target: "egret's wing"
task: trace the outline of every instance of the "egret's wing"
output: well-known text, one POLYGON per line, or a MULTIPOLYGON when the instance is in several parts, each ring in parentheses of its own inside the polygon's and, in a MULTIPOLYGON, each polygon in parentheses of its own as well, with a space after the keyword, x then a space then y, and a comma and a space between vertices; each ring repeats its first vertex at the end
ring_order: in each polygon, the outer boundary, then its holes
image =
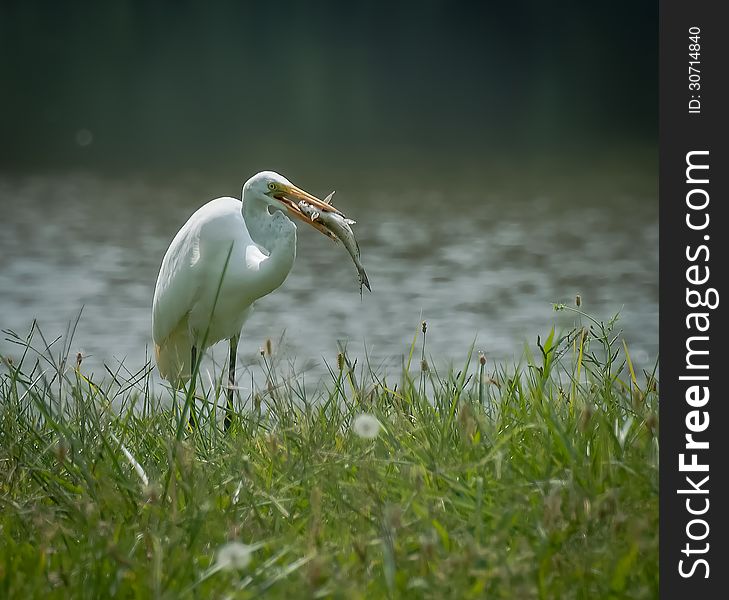
POLYGON ((156 344, 161 345, 172 332, 179 333, 180 324, 194 308, 204 291, 206 284, 206 271, 210 272, 209 258, 228 251, 230 244, 238 239, 249 239, 241 214, 241 201, 227 196, 211 201, 196 211, 179 231, 169 246, 162 263, 156 284, 153 305, 153 336, 156 344))
POLYGON ((153 336, 156 344, 162 344, 167 337, 173 332, 192 309, 200 289, 200 278, 195 266, 200 257, 199 237, 196 230, 187 231, 183 228, 174 239, 165 256, 158 276, 153 303, 153 336))

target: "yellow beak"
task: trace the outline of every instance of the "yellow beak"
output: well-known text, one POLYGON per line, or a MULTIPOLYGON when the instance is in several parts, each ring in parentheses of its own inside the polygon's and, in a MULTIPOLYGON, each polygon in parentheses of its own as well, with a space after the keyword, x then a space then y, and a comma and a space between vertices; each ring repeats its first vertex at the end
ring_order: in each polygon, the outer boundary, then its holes
POLYGON ((331 231, 322 224, 313 220, 308 216, 302 212, 298 205, 298 201, 303 201, 320 212, 333 212, 337 214, 342 215, 336 208, 313 195, 293 185, 286 187, 280 192, 273 196, 283 203, 291 215, 300 220, 309 224, 331 239, 337 239, 331 231))

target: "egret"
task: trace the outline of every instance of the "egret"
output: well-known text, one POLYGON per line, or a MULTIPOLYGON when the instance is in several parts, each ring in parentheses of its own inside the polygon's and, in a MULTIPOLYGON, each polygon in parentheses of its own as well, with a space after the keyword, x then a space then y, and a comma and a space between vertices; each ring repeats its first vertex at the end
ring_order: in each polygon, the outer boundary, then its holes
MULTIPOLYGON (((334 207, 296 186, 280 174, 265 170, 253 176, 242 187, 242 199, 222 197, 210 201, 194 212, 177 233, 165 253, 156 282, 153 302, 152 325, 156 361, 160 375, 177 388, 191 379, 197 361, 206 348, 222 340, 229 340, 229 359, 227 408, 223 427, 227 430, 232 420, 236 356, 241 329, 256 301, 281 286, 293 266, 296 253, 296 226, 287 214, 311 225, 324 234, 333 237, 327 229, 303 214, 297 204, 301 200, 321 211, 339 213, 334 207)), ((191 407, 190 423, 195 423, 191 407)))

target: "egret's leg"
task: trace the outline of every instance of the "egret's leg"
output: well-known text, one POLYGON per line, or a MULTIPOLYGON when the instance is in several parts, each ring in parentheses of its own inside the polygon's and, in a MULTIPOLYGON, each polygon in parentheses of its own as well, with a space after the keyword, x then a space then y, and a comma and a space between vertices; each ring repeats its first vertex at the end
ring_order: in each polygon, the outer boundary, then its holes
POLYGON ((189 425, 191 429, 195 430, 198 426, 194 408, 195 396, 195 379, 194 374, 197 357, 197 350, 195 345, 192 345, 191 350, 191 377, 190 381, 191 391, 191 401, 189 409, 190 410, 189 417, 189 425))
POLYGON ((239 340, 239 336, 237 335, 229 339, 230 345, 228 383, 229 385, 227 401, 227 408, 224 420, 224 430, 227 431, 232 423, 233 413, 233 402, 235 382, 235 372, 237 352, 237 348, 239 340))

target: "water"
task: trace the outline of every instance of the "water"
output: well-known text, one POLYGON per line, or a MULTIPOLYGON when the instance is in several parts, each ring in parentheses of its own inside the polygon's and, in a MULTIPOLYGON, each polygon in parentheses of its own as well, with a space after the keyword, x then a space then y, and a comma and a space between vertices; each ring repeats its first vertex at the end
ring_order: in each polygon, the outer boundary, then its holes
MULTIPOLYGON (((575 315, 553 312, 552 302, 572 303, 579 292, 585 310, 605 320, 620 310, 620 324, 637 365, 651 369, 658 350, 658 235, 657 202, 651 179, 608 185, 609 175, 599 181, 540 187, 501 183, 486 191, 473 184, 432 186, 427 189, 398 186, 340 186, 334 202, 358 222, 355 228, 373 291, 360 299, 356 271, 345 251, 311 229, 300 226, 298 256, 292 273, 281 288, 259 302, 243 333, 239 353, 242 365, 257 364, 260 347, 271 337, 279 354, 315 376, 325 372, 324 361, 335 362, 338 341, 345 341, 353 357, 362 356, 365 346, 374 363, 396 370, 423 319, 428 322, 427 353, 435 365, 462 364, 472 343, 494 364, 511 364, 521 356, 525 343, 534 344, 537 334, 546 335, 552 325, 569 327, 575 315)), ((85 370, 101 376, 104 362, 114 369, 122 362, 131 370, 141 368, 151 345, 150 308, 157 271, 165 249, 179 227, 198 206, 214 196, 235 195, 241 182, 153 183, 84 175, 0 177, 0 327, 25 335, 36 318, 48 340, 64 333, 83 305, 83 313, 70 350, 83 352, 85 370)), ((15 356, 19 348, 2 339, 0 353, 15 356)), ((295 182, 321 196, 331 190, 312 188, 309 180, 295 182)), ((219 346, 215 357, 224 360, 225 350, 219 346)))

